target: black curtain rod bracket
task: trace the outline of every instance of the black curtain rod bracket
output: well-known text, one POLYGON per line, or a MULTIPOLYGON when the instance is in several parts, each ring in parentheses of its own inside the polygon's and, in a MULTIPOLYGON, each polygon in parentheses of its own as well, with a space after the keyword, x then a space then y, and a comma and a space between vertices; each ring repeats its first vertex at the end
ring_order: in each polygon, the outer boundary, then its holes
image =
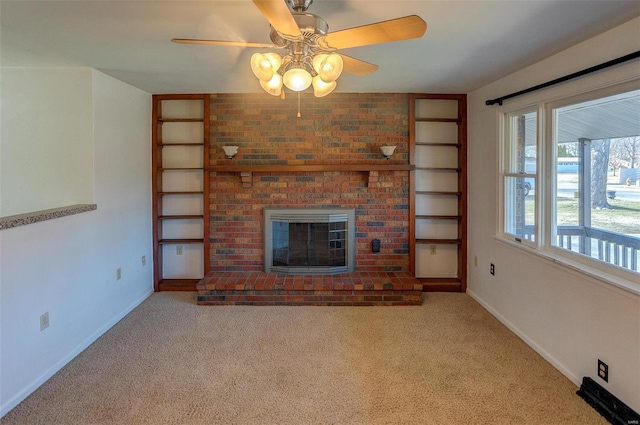
POLYGON ((496 104, 502 106, 504 100, 519 96, 535 91, 557 84, 573 79, 617 65, 640 57, 640 51, 635 52, 607 62, 576 72, 566 76, 549 81, 545 83, 541 84, 504 96, 488 100, 484 103, 489 106, 496 104))

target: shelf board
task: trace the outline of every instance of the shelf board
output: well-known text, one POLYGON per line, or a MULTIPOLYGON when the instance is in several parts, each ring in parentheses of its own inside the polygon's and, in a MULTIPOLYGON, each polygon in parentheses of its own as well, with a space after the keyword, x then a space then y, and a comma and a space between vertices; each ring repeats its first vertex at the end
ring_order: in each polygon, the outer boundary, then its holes
POLYGON ((162 245, 165 244, 195 244, 202 243, 205 241, 202 238, 198 239, 162 239, 157 242, 162 245))
POLYGON ((158 122, 160 123, 171 122, 204 122, 204 118, 158 118, 158 122))
POLYGON ((162 168, 158 168, 159 171, 174 171, 193 170, 203 170, 203 167, 164 167, 162 168))
POLYGON ((204 191, 172 191, 170 192, 158 192, 157 194, 158 196, 177 195, 190 195, 197 194, 202 195, 204 191))
POLYGON ((166 215, 164 216, 160 216, 159 215, 158 220, 168 220, 193 219, 201 219, 205 216, 201 215, 166 215))
POLYGON ((415 170, 434 171, 443 171, 460 172, 462 168, 444 167, 415 167, 415 170))
POLYGON ((195 291, 197 290, 196 286, 200 279, 161 279, 158 284, 158 291, 195 291))
POLYGON ((416 142, 415 145, 418 146, 426 146, 449 147, 460 148, 462 144, 456 143, 434 143, 416 142))
POLYGON ((417 220, 418 219, 422 219, 441 220, 455 220, 460 221, 462 218, 462 216, 456 215, 416 215, 417 220))
POLYGON ((417 239, 415 240, 416 244, 431 244, 435 245, 442 244, 449 244, 447 245, 455 244, 459 245, 462 243, 461 239, 417 239))
POLYGON ((461 279, 457 278, 437 278, 439 277, 421 278, 417 277, 417 279, 423 286, 423 292, 460 292, 462 287, 461 279))
POLYGON ((416 117, 415 120, 417 122, 434 122, 453 123, 460 124, 460 120, 457 118, 422 118, 416 117))
POLYGON ((156 146, 161 147, 183 146, 193 146, 195 147, 204 146, 204 143, 191 143, 183 142, 180 142, 176 143, 161 143, 156 145, 156 146))
POLYGON ((453 191, 416 191, 415 193, 418 195, 446 195, 457 196, 461 196, 461 192, 453 191))

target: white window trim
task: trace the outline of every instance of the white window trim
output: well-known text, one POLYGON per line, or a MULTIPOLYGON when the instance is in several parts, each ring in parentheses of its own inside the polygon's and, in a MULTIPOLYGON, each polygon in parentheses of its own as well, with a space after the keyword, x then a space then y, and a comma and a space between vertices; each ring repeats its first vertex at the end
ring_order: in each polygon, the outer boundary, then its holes
POLYGON ((523 97, 521 101, 498 108, 497 113, 499 162, 498 160, 497 181, 499 214, 497 218, 496 239, 505 244, 525 251, 529 254, 543 259, 571 273, 586 277, 597 283, 623 290, 636 296, 640 296, 640 279, 638 274, 620 267, 572 252, 552 245, 554 203, 545 201, 548 193, 554 193, 555 183, 555 170, 553 146, 553 109, 566 105, 640 88, 640 73, 621 79, 621 80, 595 84, 585 87, 583 80, 580 89, 568 90, 566 86, 560 95, 549 89, 523 97), (536 234, 535 241, 521 240, 513 235, 504 232, 505 206, 504 179, 509 174, 505 172, 505 143, 508 138, 506 120, 508 115, 529 110, 533 107, 537 108, 538 128, 537 154, 538 158, 535 198, 536 202, 536 234))
MULTIPOLYGON (((499 195, 500 213, 498 219, 499 233, 503 238, 512 240, 519 243, 533 247, 537 247, 540 231, 540 207, 539 188, 541 187, 540 180, 540 170, 536 166, 536 175, 531 174, 512 172, 506 172, 507 155, 512 155, 512 151, 506 152, 506 140, 512 140, 514 134, 514 130, 508 118, 514 115, 526 113, 535 111, 538 117, 540 113, 538 106, 534 103, 513 109, 506 110, 499 114, 500 143, 499 150, 500 154, 499 167, 499 195), (534 213, 534 229, 535 241, 530 241, 525 238, 521 238, 514 234, 505 232, 506 223, 505 214, 506 201, 504 196, 505 186, 505 181, 507 177, 534 177, 536 187, 534 196, 535 200, 536 209, 534 213)), ((536 152, 538 156, 540 152, 540 137, 536 143, 536 152)), ((538 127, 541 120, 537 119, 538 127)), ((537 128, 538 133, 541 128, 537 128)), ((511 144, 508 145, 512 148, 511 144)))

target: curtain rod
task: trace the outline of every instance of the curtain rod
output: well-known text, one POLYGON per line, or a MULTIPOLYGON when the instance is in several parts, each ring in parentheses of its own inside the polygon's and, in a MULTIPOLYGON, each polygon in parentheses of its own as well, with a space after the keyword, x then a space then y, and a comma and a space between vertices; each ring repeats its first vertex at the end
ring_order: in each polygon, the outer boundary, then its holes
POLYGON ((487 105, 493 105, 495 104, 502 105, 504 100, 505 100, 535 91, 582 76, 588 74, 635 59, 640 57, 640 51, 635 52, 607 62, 573 73, 569 75, 546 82, 508 95, 488 100, 484 103, 487 105))

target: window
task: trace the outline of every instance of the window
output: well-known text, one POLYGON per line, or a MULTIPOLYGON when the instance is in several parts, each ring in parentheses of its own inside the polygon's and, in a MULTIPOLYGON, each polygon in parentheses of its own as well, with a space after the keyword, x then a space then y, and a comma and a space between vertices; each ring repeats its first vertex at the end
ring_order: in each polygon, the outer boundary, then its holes
POLYGON ((624 144, 640 147, 640 89, 602 97, 596 93, 587 100, 571 99, 551 105, 549 109, 552 116, 552 147, 556 157, 554 198, 552 202, 552 228, 551 245, 569 251, 637 272, 640 261, 640 189, 632 186, 637 184, 639 170, 635 168, 615 168, 614 164, 637 164, 638 151, 623 152, 619 147, 624 144), (624 170, 629 170, 629 177, 621 178, 624 170))
POLYGON ((504 202, 505 206, 504 215, 504 232, 517 238, 520 243, 523 239, 535 241, 536 227, 536 208, 535 193, 536 183, 537 139, 536 135, 537 115, 536 110, 524 110, 507 114, 505 127, 507 144, 505 150, 503 169, 504 202))
POLYGON ((501 236, 557 260, 617 281, 621 278, 632 283, 635 290, 639 290, 640 260, 640 80, 631 83, 599 90, 547 103, 543 101, 526 108, 503 112, 503 133, 501 187, 502 197, 501 236))

